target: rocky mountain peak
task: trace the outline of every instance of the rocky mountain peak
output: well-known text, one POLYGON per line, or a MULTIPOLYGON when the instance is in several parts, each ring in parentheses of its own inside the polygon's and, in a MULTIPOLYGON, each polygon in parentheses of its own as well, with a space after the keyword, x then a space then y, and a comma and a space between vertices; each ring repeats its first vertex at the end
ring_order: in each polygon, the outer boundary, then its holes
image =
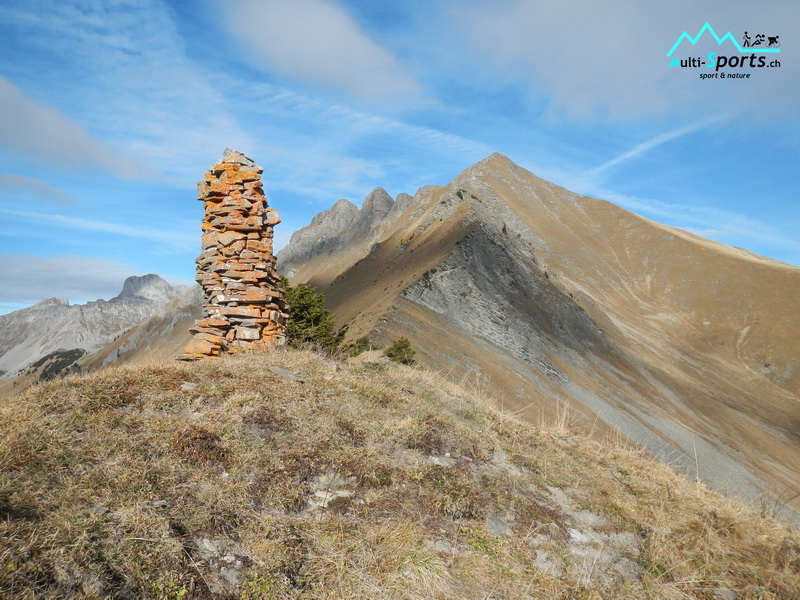
POLYGON ((177 289, 162 278, 154 273, 141 276, 130 276, 124 281, 123 288, 119 295, 112 299, 111 302, 128 301, 147 301, 163 303, 180 296, 186 290, 183 288, 177 289))
POLYGON ((12 376, 33 362, 59 349, 70 350, 78 348, 88 352, 96 350, 108 343, 117 335, 148 318, 167 303, 187 293, 187 286, 172 286, 158 275, 149 274, 142 276, 131 276, 125 280, 120 294, 111 300, 97 300, 82 304, 70 305, 66 298, 53 298, 43 300, 33 306, 0 316, 0 381, 12 376))
POLYGON ((366 196, 359 211, 352 223, 350 228, 355 235, 367 235, 372 232, 380 225, 392 208, 394 201, 382 187, 377 187, 366 196))
POLYGON ((376 187, 365 199, 359 212, 365 216, 365 218, 370 218, 373 223, 377 222, 384 218, 395 202, 383 187, 376 187))
POLYGON ((42 300, 33 305, 31 308, 45 308, 51 306, 69 306, 69 300, 66 298, 62 298, 50 297, 42 300))
MULTIPOLYGON (((355 240, 361 240, 374 236, 379 227, 387 221, 387 215, 393 214, 394 200, 382 187, 377 187, 365 197, 360 209, 346 199, 339 200, 330 208, 316 215, 308 226, 297 231, 293 234, 289 244, 277 255, 278 271, 292 278, 296 266, 304 263, 312 256, 330 255, 334 252, 349 245, 355 240)), ((404 198, 411 198, 404 194, 404 198)))
POLYGON ((312 225, 338 232, 341 231, 351 223, 357 214, 359 210, 354 204, 345 199, 339 199, 331 208, 321 212, 314 216, 311 223, 312 225))

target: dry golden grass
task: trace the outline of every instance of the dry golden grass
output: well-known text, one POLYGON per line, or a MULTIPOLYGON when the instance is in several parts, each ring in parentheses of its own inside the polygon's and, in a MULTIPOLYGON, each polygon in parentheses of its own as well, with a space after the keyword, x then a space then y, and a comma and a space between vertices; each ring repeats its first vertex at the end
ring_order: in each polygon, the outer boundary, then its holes
POLYGON ((192 363, 168 363, 113 370, 38 386, 0 406, 0 598, 411 598, 577 598, 717 598, 719 593, 735 593, 738 599, 800 599, 800 537, 786 527, 678 475, 635 448, 593 440, 571 428, 567 412, 555 423, 532 426, 495 410, 484 385, 457 386, 429 372, 395 365, 349 365, 308 352, 279 350, 192 363), (302 384, 269 370, 275 365, 304 379, 302 384))

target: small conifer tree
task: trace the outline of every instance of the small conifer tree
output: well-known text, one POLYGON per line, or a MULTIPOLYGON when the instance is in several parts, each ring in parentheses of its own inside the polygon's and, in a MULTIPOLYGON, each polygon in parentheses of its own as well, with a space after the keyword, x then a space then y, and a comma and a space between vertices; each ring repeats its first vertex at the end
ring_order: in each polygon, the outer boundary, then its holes
POLYGON ((290 286, 286 278, 281 275, 281 286, 285 291, 285 299, 288 306, 290 315, 287 325, 287 339, 289 346, 297 348, 315 346, 330 352, 335 352, 343 340, 348 328, 347 324, 335 330, 335 317, 332 312, 324 308, 325 299, 324 295, 308 284, 302 284, 295 286, 290 286))

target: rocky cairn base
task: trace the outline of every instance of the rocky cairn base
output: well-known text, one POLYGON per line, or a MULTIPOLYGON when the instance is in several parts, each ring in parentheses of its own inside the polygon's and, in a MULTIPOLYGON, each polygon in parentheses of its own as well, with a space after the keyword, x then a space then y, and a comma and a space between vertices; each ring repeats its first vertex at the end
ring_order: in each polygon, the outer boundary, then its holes
POLYGON ((273 228, 280 220, 276 211, 269 207, 261 185, 262 168, 239 152, 227 148, 221 160, 210 168, 203 181, 198 183, 199 199, 205 203, 205 213, 202 222, 202 251, 197 260, 197 281, 203 289, 205 318, 197 320, 190 332, 195 336, 178 359, 194 360, 226 353, 263 349, 285 342, 287 308, 278 281, 273 252, 273 228))

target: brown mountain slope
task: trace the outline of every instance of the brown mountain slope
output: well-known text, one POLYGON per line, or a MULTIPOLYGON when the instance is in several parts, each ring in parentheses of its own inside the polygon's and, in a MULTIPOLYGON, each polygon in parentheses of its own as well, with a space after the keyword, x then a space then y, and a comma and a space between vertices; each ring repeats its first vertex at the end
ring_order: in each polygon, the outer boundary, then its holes
POLYGON ((580 196, 538 178, 497 153, 469 169, 445 187, 427 186, 382 224, 372 226, 380 235, 344 248, 339 255, 307 256, 302 265, 294 264, 293 282, 308 281, 322 289, 339 320, 351 323, 351 336, 370 334, 383 342, 403 334, 411 338, 422 361, 455 377, 478 377, 504 406, 516 408, 532 418, 567 400, 599 428, 615 428, 718 488, 754 499, 764 490, 786 499, 800 490, 800 380, 796 350, 800 336, 800 269, 646 220, 609 203, 580 196))
POLYGON ((112 364, 140 365, 173 360, 182 353, 183 349, 192 337, 189 331, 195 321, 203 316, 202 299, 202 292, 199 286, 194 286, 182 298, 172 301, 150 318, 133 327, 104 348, 79 360, 78 364, 83 372, 92 372, 112 364))

